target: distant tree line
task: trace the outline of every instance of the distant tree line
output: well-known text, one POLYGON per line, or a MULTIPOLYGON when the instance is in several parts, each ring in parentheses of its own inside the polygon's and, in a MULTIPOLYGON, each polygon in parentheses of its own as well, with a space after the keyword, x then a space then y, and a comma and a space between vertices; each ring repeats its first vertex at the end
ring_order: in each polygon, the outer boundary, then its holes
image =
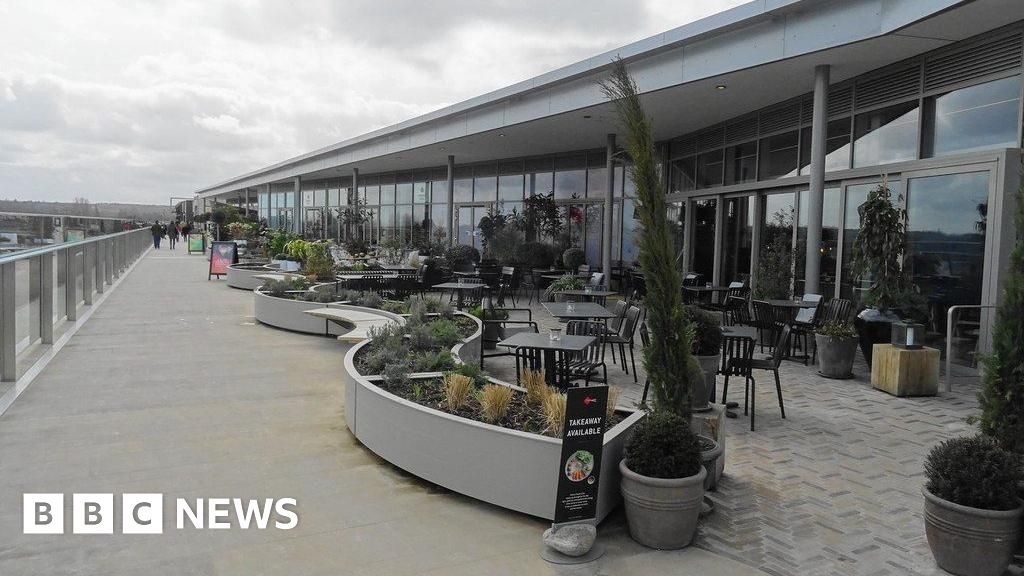
POLYGON ((12 212, 46 214, 73 216, 105 217, 147 221, 159 220, 164 221, 171 219, 172 211, 167 205, 160 205, 120 203, 91 203, 85 198, 76 198, 71 202, 54 202, 30 200, 18 200, 0 199, 0 212, 12 212))

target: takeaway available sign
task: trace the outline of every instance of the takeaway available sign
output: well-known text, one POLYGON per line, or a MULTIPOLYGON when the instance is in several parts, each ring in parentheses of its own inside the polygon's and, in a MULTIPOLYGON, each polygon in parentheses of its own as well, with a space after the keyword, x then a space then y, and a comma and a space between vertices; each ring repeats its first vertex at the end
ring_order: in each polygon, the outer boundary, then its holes
POLYGON ((554 524, 595 519, 599 487, 607 398, 607 386, 572 388, 568 389, 561 455, 558 473, 559 477, 554 524))

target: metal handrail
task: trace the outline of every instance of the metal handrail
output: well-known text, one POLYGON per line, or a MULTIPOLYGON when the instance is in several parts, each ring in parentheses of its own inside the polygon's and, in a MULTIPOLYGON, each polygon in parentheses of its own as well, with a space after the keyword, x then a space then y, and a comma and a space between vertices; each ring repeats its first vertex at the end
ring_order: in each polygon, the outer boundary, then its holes
POLYGON ((111 239, 120 236, 129 235, 143 229, 137 228, 131 230, 95 236, 88 237, 82 240, 68 242, 64 242, 33 248, 26 249, 0 256, 0 265, 19 260, 75 247, 88 245, 99 241, 111 239))
POLYGON ((948 393, 952 391, 952 345, 954 320, 954 313, 964 309, 992 309, 997 306, 992 305, 954 305, 949 308, 947 312, 946 355, 946 373, 944 391, 948 393))

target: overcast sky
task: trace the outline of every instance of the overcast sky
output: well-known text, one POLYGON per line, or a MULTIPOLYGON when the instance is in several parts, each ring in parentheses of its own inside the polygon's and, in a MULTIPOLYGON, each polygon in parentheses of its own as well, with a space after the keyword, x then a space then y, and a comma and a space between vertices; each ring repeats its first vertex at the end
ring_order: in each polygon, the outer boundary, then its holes
POLYGON ((546 0, 402 0, 214 1, 0 0, 0 198, 137 202, 166 204, 170 196, 190 196, 195 189, 536 75, 739 4, 744 0, 639 0, 634 3, 608 0, 561 2, 546 0))

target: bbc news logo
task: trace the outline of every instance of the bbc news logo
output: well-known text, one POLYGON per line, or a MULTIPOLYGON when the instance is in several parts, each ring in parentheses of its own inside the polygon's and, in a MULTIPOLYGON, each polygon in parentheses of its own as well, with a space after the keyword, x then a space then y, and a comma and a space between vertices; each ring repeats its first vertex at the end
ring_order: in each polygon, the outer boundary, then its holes
MULTIPOLYGON (((177 498, 174 503, 176 529, 231 529, 233 516, 239 529, 266 529, 270 527, 282 530, 294 529, 298 524, 297 501, 292 498, 273 499, 199 498, 192 500, 177 498)), ((117 518, 114 493, 74 493, 71 499, 71 534, 114 534, 117 518)), ((120 533, 125 534, 162 534, 164 529, 164 495, 157 493, 124 493, 120 499, 120 533)), ((65 495, 60 493, 24 493, 23 498, 23 534, 65 534, 65 495)))

